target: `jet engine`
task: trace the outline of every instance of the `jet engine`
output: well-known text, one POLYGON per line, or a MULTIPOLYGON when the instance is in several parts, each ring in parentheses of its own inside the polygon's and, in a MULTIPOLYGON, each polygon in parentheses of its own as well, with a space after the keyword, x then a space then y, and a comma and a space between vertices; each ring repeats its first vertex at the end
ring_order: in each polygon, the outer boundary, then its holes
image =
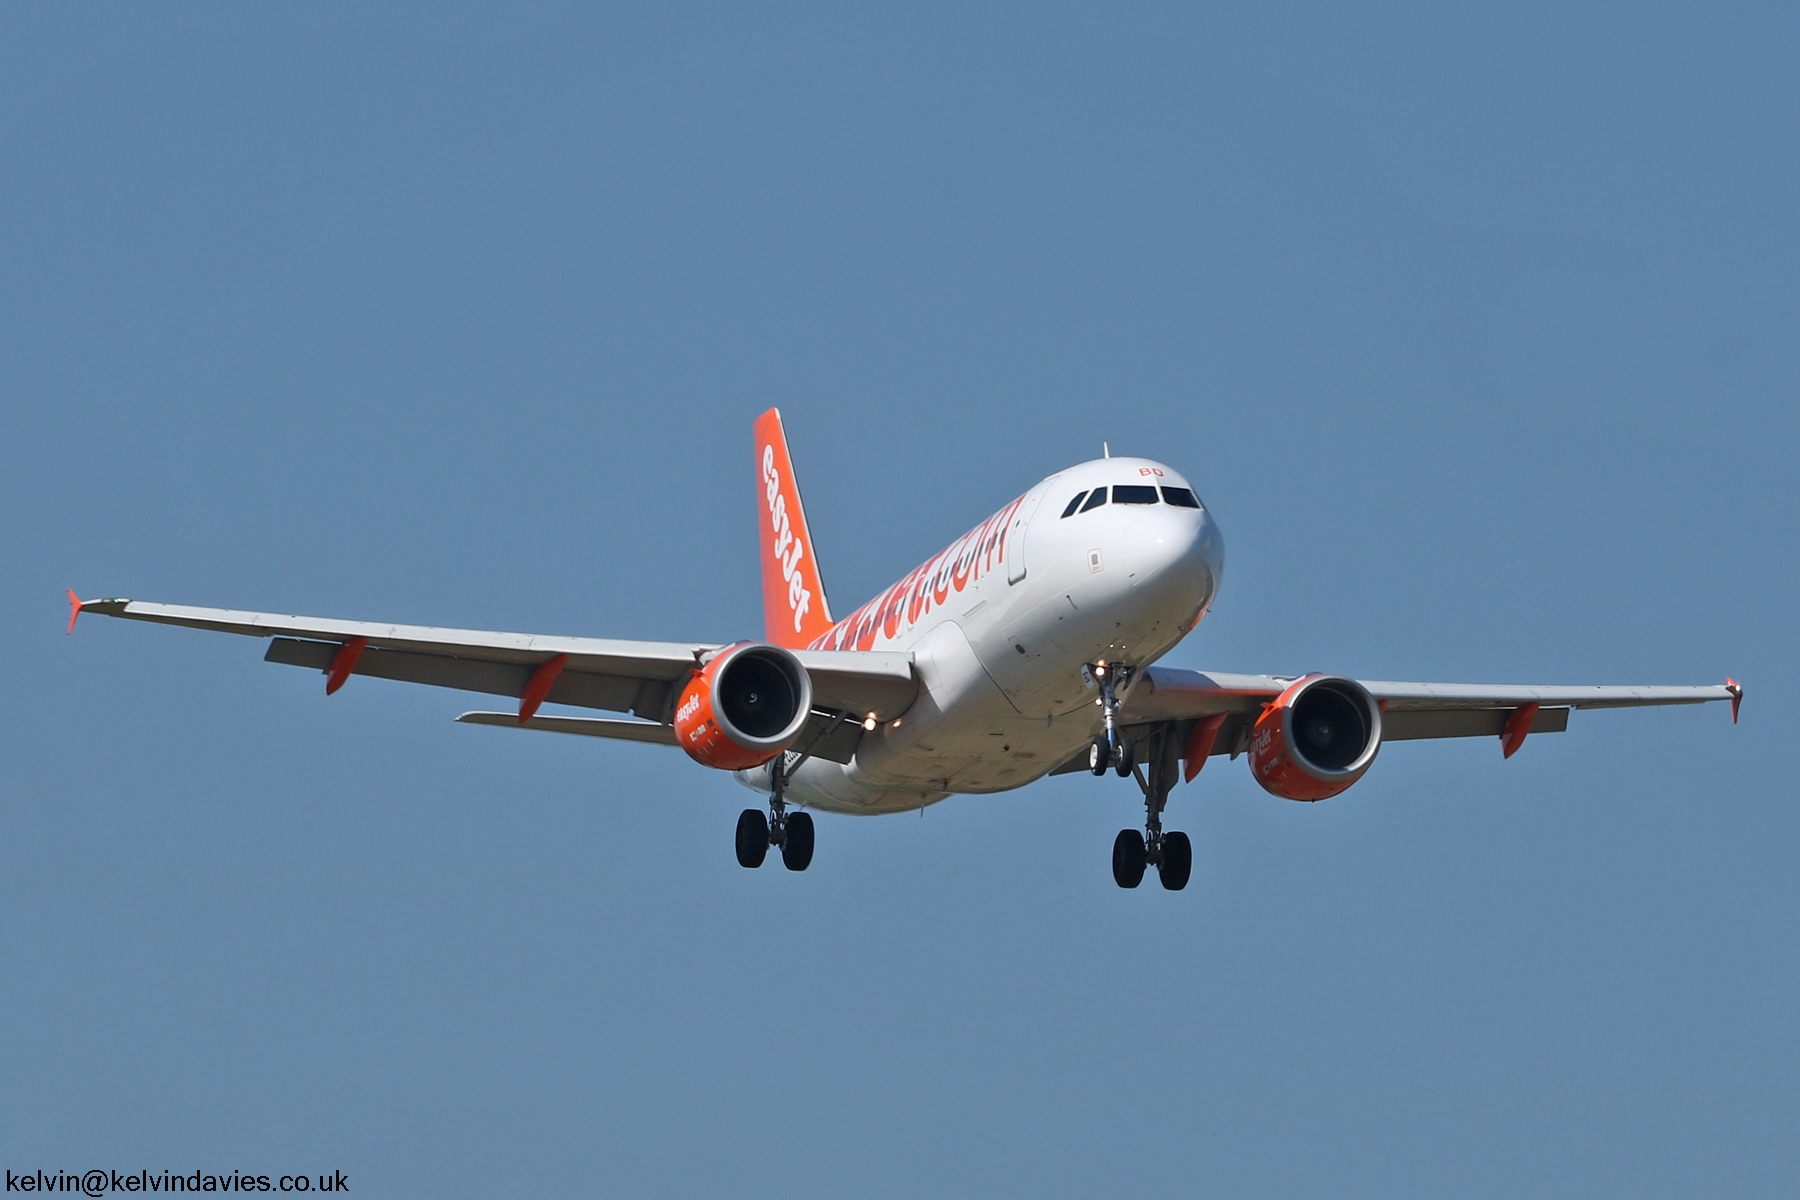
POLYGON ((1259 785, 1276 796, 1297 801, 1318 801, 1337 795, 1361 778, 1375 758, 1381 739, 1381 711, 1374 697, 1356 681, 1341 677, 1314 674, 1294 682, 1265 708, 1253 727, 1249 751, 1250 768, 1259 785))
POLYGON ((679 694, 673 721, 680 746, 691 757, 705 766, 728 770, 741 770, 765 764, 796 741, 810 714, 813 688, 808 674, 794 654, 775 645, 744 642, 725 648, 695 673, 679 694))

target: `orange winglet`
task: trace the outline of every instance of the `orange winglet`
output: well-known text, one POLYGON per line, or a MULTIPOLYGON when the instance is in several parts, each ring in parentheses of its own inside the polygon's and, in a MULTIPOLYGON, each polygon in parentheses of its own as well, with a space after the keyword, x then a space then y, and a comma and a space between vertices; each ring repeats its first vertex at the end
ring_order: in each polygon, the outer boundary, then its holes
POLYGON ((70 604, 70 615, 67 634, 72 635, 78 617, 82 609, 82 602, 77 596, 72 589, 66 589, 70 604))
POLYGON ((1184 767, 1183 782, 1191 782, 1199 774, 1212 750, 1218 734, 1228 715, 1223 712, 1200 719, 1196 724, 1187 741, 1183 751, 1184 767))
POLYGON ((518 718, 520 725, 527 723, 544 701, 555 682, 569 661, 569 655, 565 653, 555 656, 537 667, 528 681, 522 694, 518 718))
POLYGON ((328 696, 340 689, 354 670, 367 646, 368 638, 359 636, 345 641, 335 653, 327 669, 326 692, 328 696))
MULTIPOLYGON (((1738 723, 1739 710, 1743 694, 1742 688, 1734 679, 1728 678, 1725 685, 1731 695, 1731 709, 1733 724, 1738 723)), ((74 624, 71 620, 71 630, 74 624)))
POLYGON ((1522 705, 1516 709, 1506 718, 1501 735, 1504 758, 1510 758, 1522 745, 1540 708, 1540 702, 1532 701, 1522 705))

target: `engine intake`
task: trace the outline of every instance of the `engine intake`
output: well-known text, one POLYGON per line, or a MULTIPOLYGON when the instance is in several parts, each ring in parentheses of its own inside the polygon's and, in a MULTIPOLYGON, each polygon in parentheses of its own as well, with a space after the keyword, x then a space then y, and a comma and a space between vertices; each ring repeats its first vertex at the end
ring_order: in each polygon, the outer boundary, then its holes
POLYGON ((798 737, 811 712, 812 688, 808 673, 792 653, 774 645, 745 642, 726 648, 695 673, 680 693, 673 721, 680 746, 693 758, 707 767, 739 771, 764 764, 789 747, 798 737))
POLYGON ((1381 711, 1373 696, 1355 680, 1330 675, 1310 675, 1292 684, 1264 710, 1253 728, 1249 754, 1251 770, 1258 783, 1272 794, 1295 801, 1318 801, 1337 795, 1359 780, 1373 761, 1381 742, 1381 711))

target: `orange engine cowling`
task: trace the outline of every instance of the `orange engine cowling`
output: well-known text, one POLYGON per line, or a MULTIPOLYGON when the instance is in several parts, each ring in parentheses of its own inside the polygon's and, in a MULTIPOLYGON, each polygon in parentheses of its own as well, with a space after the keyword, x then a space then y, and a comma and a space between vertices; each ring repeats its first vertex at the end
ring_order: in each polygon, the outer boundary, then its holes
POLYGON ((705 766, 728 770, 741 770, 765 764, 791 745, 799 735, 811 712, 812 688, 809 675, 793 653, 773 645, 743 642, 724 649, 693 675, 678 697, 673 723, 680 745, 688 755, 705 766))
POLYGON ((1297 801, 1317 801, 1336 796, 1360 779, 1373 761, 1381 742, 1381 711, 1373 696, 1355 680, 1329 675, 1309 675, 1295 682, 1263 710, 1253 729, 1249 750, 1250 768, 1259 785, 1276 796, 1297 801))

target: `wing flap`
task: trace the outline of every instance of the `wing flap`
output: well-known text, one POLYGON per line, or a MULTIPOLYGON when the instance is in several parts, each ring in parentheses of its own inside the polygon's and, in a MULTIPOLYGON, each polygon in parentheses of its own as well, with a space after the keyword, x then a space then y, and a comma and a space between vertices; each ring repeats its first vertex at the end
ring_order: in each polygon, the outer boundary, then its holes
MULTIPOLYGON (((1462 737, 1500 736, 1511 709, 1489 707, 1488 709, 1390 710, 1382 715, 1382 742, 1462 737)), ((1566 707, 1540 709, 1531 723, 1529 733, 1552 733, 1566 731, 1571 710, 1566 707)))
MULTIPOLYGON (((457 718, 457 722, 507 728, 520 728, 672 746, 680 745, 671 725, 645 720, 535 715, 521 723, 515 713, 474 711, 464 713, 457 718)), ((863 731, 859 724, 834 714, 815 710, 795 743, 794 750, 839 763, 850 762, 863 731)))
MULTIPOLYGON (((536 665, 372 647, 360 655, 352 674, 510 697, 521 697, 536 665)), ((545 698, 551 703, 616 711, 630 711, 649 720, 661 720, 672 696, 673 682, 656 679, 601 674, 565 668, 545 698)), ((325 670, 339 647, 338 643, 279 638, 272 639, 265 661, 325 670)))
POLYGON ((904 715, 916 698, 919 687, 910 652, 800 650, 793 651, 813 681, 815 706, 840 710, 860 717, 875 712, 883 721, 904 715))
MULTIPOLYGON (((1500 737, 1511 708, 1489 708, 1485 709, 1391 710, 1383 715, 1382 742, 1469 737, 1500 737)), ((1211 755, 1237 755, 1246 751, 1253 721, 1251 714, 1232 714, 1222 726, 1214 742, 1211 755)), ((1567 731, 1570 707, 1540 708, 1532 723, 1529 733, 1556 733, 1567 731)), ((1048 774, 1059 775, 1088 769, 1088 752, 1085 747, 1048 774)), ((1155 733, 1158 724, 1152 722, 1126 726, 1123 732, 1141 743, 1155 733)), ((1177 738, 1185 741, 1194 721, 1177 722, 1177 738)))
POLYGON ((1247 675, 1152 667, 1141 673, 1131 686, 1123 704, 1123 718, 1132 722, 1193 718, 1217 713, 1253 712, 1280 693, 1294 678, 1263 675, 1247 675))
POLYGON ((515 713, 465 712, 457 718, 457 722, 511 728, 521 728, 673 746, 678 744, 673 727, 647 721, 606 718, 547 716, 533 716, 521 725, 515 713))

